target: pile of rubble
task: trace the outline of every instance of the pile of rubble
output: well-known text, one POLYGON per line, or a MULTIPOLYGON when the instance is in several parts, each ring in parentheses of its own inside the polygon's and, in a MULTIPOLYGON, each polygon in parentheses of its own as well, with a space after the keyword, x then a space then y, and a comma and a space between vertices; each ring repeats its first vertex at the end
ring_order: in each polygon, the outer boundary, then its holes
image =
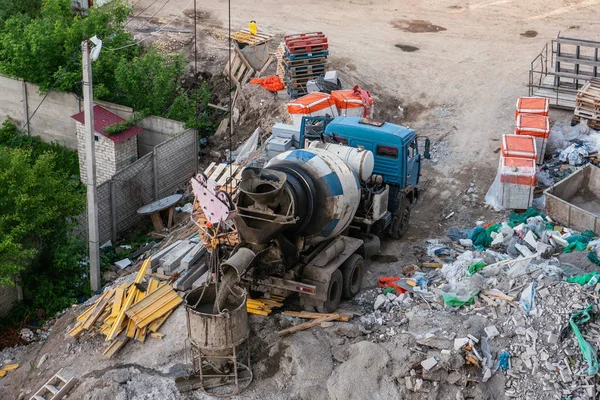
POLYGON ((549 218, 530 208, 525 215, 510 214, 510 220, 497 224, 479 225, 469 230, 453 228, 448 232, 449 239, 427 240, 428 258, 421 268, 414 266, 404 267, 402 276, 381 278, 379 288, 363 291, 354 301, 366 311, 359 319, 359 328, 369 341, 377 343, 391 341, 400 334, 410 334, 417 345, 410 349, 421 356, 404 379, 407 389, 416 392, 425 392, 432 381, 463 385, 467 382, 487 382, 494 374, 501 373, 505 375, 505 396, 513 398, 553 398, 558 394, 563 397, 586 399, 596 396, 595 376, 598 371, 596 352, 600 345, 600 325, 592 322, 598 311, 600 272, 588 272, 563 261, 563 253, 578 252, 580 257, 597 263, 600 242, 592 232, 579 233, 553 224, 549 218), (481 335, 465 334, 472 318, 481 318, 479 322, 481 335), (446 314, 460 318, 461 328, 443 321, 446 314), (426 326, 417 326, 414 319, 430 321, 426 326))

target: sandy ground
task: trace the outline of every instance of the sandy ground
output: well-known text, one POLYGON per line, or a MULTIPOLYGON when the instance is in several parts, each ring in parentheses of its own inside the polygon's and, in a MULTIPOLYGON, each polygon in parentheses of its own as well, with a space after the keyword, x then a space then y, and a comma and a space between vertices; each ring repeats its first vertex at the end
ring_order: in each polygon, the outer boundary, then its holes
MULTIPOLYGON (((365 287, 374 287, 378 276, 395 274, 402 266, 418 261, 425 251, 422 238, 443 236, 450 225, 468 226, 477 221, 500 217, 482 207, 482 200, 495 172, 500 135, 512 132, 514 124, 514 104, 518 96, 527 95, 528 66, 544 45, 560 31, 566 36, 600 40, 600 0, 531 0, 527 2, 512 0, 456 1, 393 1, 373 0, 286 2, 268 0, 257 2, 245 0, 233 2, 231 7, 232 29, 245 28, 250 19, 258 21, 259 29, 279 35, 321 30, 329 37, 331 62, 348 85, 357 83, 374 93, 379 116, 394 121, 400 105, 406 116, 401 122, 434 141, 434 161, 426 161, 424 169, 425 192, 413 211, 411 228, 403 241, 384 243, 380 262, 373 262, 366 277, 365 287)), ((112 398, 174 398, 173 371, 184 368, 185 319, 181 307, 164 329, 174 333, 161 341, 130 345, 116 360, 103 360, 98 353, 103 345, 100 339, 85 343, 76 343, 67 337, 66 330, 78 313, 73 312, 58 321, 48 342, 27 347, 14 353, 14 359, 37 363, 44 353, 53 355, 39 368, 21 368, 3 380, 0 387, 9 399, 21 392, 29 394, 61 367, 83 378, 73 398, 107 399, 112 398)), ((292 376, 299 374, 288 386, 298 387, 282 398, 327 398, 323 387, 309 395, 302 387, 302 379, 313 379, 313 375, 332 376, 333 385, 344 371, 333 367, 357 354, 378 354, 379 348, 372 348, 365 344, 345 342, 334 335, 325 335, 317 329, 288 339, 271 351, 270 357, 283 360, 276 366, 292 376), (302 372, 301 363, 318 366, 318 371, 302 372), (318 345, 327 342, 333 354, 322 354, 318 345), (303 351, 314 346, 309 358, 303 351)), ((138 0, 135 4, 135 17, 130 25, 138 37, 168 23, 174 29, 192 29, 193 2, 189 0, 138 0)), ((226 52, 224 30, 227 26, 227 2, 198 2, 200 28, 216 33, 199 46, 201 68, 215 74, 220 72, 226 52)), ((243 398, 279 398, 282 385, 271 364, 259 365, 259 377, 243 398)), ((365 359, 364 371, 371 371, 373 365, 381 370, 373 379, 386 375, 385 368, 406 368, 409 355, 403 353, 402 338, 388 352, 394 359, 380 366, 377 359, 365 359)), ((160 32, 157 36, 168 35, 177 43, 166 51, 177 51, 183 46, 189 55, 192 39, 189 34, 160 32)), ((379 386, 367 389, 385 394, 385 380, 379 386)), ((552 112, 552 118, 565 118, 567 114, 552 112)), ((471 398, 484 398, 480 393, 473 393, 471 398)), ((504 398, 499 393, 485 398, 504 398)))

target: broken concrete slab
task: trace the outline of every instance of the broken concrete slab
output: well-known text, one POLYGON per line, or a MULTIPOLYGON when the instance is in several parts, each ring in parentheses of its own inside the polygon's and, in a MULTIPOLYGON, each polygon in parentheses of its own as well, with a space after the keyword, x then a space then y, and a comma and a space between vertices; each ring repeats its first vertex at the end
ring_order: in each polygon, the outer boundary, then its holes
POLYGON ((203 244, 199 243, 190 250, 186 256, 182 259, 180 263, 180 267, 187 269, 191 266, 195 264, 205 253, 206 255, 206 250, 203 244))
POLYGON ((182 240, 178 240, 157 253, 151 257, 151 268, 154 272, 156 269, 160 264, 160 260, 175 247, 182 243, 182 240))
POLYGON ((426 370, 429 370, 439 363, 435 357, 431 357, 421 362, 421 366, 426 370))
POLYGON ((175 289, 181 291, 185 291, 191 288, 194 282, 195 282, 203 275, 207 272, 208 268, 206 263, 202 263, 197 265, 186 271, 183 271, 181 276, 173 285, 175 289))
POLYGON ((496 326, 492 325, 491 326, 485 327, 484 330, 487 335, 488 339, 489 337, 490 339, 500 335, 500 334, 496 326))
POLYGON ((194 244, 184 241, 163 256, 160 260, 160 265, 163 270, 165 274, 169 274, 179 267, 181 261, 195 246, 194 244))

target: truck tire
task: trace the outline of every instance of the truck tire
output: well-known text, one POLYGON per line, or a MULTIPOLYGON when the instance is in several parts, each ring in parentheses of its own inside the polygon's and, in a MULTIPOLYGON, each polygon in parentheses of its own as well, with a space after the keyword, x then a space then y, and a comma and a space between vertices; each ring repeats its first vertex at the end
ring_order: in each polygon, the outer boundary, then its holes
POLYGON ((360 291, 364 274, 364 258, 358 254, 353 254, 341 265, 340 269, 343 277, 342 296, 345 299, 351 299, 360 291))
POLYGON ((335 311, 338 307, 341 299, 343 283, 343 279, 342 272, 338 269, 332 273, 328 288, 327 296, 327 300, 320 306, 316 307, 317 311, 321 313, 331 313, 335 311))
POLYGON ((389 234, 392 238, 396 239, 400 239, 405 234, 408 229, 410 217, 410 202, 405 198, 401 201, 400 205, 394 214, 392 222, 390 227, 389 234))

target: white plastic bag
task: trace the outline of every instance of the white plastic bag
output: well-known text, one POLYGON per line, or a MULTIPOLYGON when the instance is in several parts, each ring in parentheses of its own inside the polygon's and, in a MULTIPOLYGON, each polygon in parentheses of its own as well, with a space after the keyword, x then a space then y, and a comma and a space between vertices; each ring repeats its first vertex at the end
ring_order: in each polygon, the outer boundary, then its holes
POLYGON ((235 159, 235 164, 243 164, 246 160, 250 158, 250 157, 257 147, 260 134, 260 127, 258 127, 253 133, 235 152, 237 155, 235 159))

